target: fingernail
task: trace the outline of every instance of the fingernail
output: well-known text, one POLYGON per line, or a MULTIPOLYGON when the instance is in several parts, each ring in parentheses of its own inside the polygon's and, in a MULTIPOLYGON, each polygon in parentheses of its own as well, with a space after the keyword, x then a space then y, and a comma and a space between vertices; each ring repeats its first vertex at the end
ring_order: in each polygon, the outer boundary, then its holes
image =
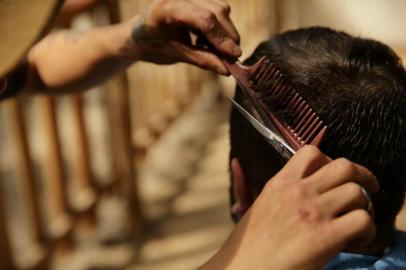
POLYGON ((371 171, 369 171, 374 178, 375 178, 377 186, 377 191, 376 191, 377 193, 380 189, 380 185, 378 180, 375 174, 371 171))
POLYGON ((222 68, 218 68, 217 71, 220 75, 224 75, 226 76, 230 75, 229 71, 225 68, 224 67, 222 68))
POLYGON ((233 54, 237 56, 240 56, 242 54, 242 50, 241 49, 238 45, 234 45, 232 49, 233 54))

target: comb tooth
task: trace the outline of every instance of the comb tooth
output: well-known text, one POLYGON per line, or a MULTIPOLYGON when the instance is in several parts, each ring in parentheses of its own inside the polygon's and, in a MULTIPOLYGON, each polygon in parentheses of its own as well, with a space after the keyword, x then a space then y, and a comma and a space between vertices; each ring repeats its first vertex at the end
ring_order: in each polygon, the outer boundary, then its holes
POLYGON ((298 98, 293 102, 292 103, 291 108, 295 108, 296 112, 296 115, 300 115, 300 110, 303 106, 304 102, 305 103, 301 96, 298 93, 298 98))
POLYGON ((302 138, 306 143, 308 142, 307 139, 308 135, 312 132, 319 121, 319 119, 315 113, 312 114, 316 117, 314 118, 313 116, 311 122, 306 130, 306 132, 305 130, 302 136, 302 138))
POLYGON ((252 79, 254 79, 254 81, 259 81, 262 76, 262 74, 266 71, 266 67, 265 69, 264 65, 263 65, 259 67, 258 71, 254 74, 252 75, 254 75, 252 79))
POLYGON ((275 88, 274 92, 273 93, 274 96, 280 96, 280 95, 283 91, 285 85, 283 84, 282 80, 282 76, 280 75, 278 75, 278 78, 276 78, 273 84, 274 84, 273 88, 275 88))
POLYGON ((302 145, 304 143, 301 139, 296 133, 295 130, 294 130, 289 126, 288 125, 288 130, 291 135, 296 141, 298 143, 302 145))
POLYGON ((299 103, 304 100, 302 98, 299 94, 298 96, 298 99, 297 100, 292 106, 296 107, 299 106, 299 103))
POLYGON ((272 88, 275 88, 279 83, 280 85, 281 77, 282 77, 278 70, 277 69, 273 69, 272 75, 271 73, 270 76, 271 74, 270 78, 272 78, 271 82, 272 86, 272 88))
MULTIPOLYGON (((282 124, 282 129, 279 128, 279 129, 285 137, 285 138, 293 149, 296 151, 301 147, 303 146, 303 143, 289 127, 284 124, 283 126, 282 124)), ((276 125, 279 127, 281 123, 276 119, 276 122, 274 123, 280 123, 276 125)))
POLYGON ((256 74, 255 79, 256 81, 260 81, 261 79, 262 77, 263 79, 264 74, 270 71, 271 71, 275 72, 276 68, 268 63, 266 63, 262 65, 259 70, 256 74))
POLYGON ((273 86, 272 88, 276 89, 273 92, 274 95, 279 95, 279 93, 283 87, 283 84, 280 83, 280 76, 279 78, 275 78, 274 83, 273 81, 273 86))
POLYGON ((293 116, 295 119, 299 116, 301 111, 298 109, 300 109, 299 105, 302 100, 303 102, 303 100, 299 94, 298 93, 298 97, 296 101, 292 103, 291 107, 293 112, 293 116))
POLYGON ((253 80, 255 81, 266 68, 265 67, 269 65, 269 61, 266 57, 262 62, 262 64, 258 66, 256 70, 253 72, 248 72, 247 75, 248 79, 253 80))
POLYGON ((299 97, 299 94, 297 93, 293 93, 294 95, 294 97, 290 99, 287 105, 289 108, 294 108, 294 104, 296 104, 299 97))
POLYGON ((289 102, 294 98, 295 93, 289 89, 285 95, 284 99, 282 101, 282 106, 288 107, 289 102))
POLYGON ((327 131, 327 127, 325 125, 322 129, 316 136, 312 141, 310 144, 315 145, 319 145, 320 143, 327 131))
POLYGON ((268 77, 271 77, 269 76, 265 77, 260 81, 262 82, 258 82, 257 92, 258 90, 258 92, 265 91, 270 89, 271 90, 273 89, 272 82, 270 82, 268 77))
MULTIPOLYGON (((270 78, 274 77, 277 72, 278 71, 274 68, 269 68, 266 73, 264 73, 262 78, 261 78, 259 82, 258 80, 259 85, 261 83, 263 84, 270 81, 270 78)), ((272 85, 272 82, 271 83, 272 85)))
POLYGON ((300 136, 299 136, 293 131, 292 130, 292 134, 297 142, 298 143, 299 143, 302 147, 305 143, 300 136))
POLYGON ((299 131, 298 134, 302 139, 305 133, 308 129, 310 125, 311 125, 313 121, 316 116, 316 114, 310 110, 308 111, 311 113, 310 117, 307 117, 305 118, 306 120, 304 124, 299 131))
POLYGON ((308 106, 304 100, 302 100, 302 102, 298 108, 299 114, 293 125, 292 124, 293 129, 297 130, 298 129, 302 119, 303 119, 303 115, 305 115, 307 111, 307 108, 308 106))
POLYGON ((286 103, 286 107, 292 114, 292 119, 295 119, 297 115, 296 108, 295 104, 297 104, 299 97, 300 97, 298 93, 293 93, 293 97, 289 98, 287 105, 286 103))
POLYGON ((292 97, 291 94, 292 93, 286 92, 279 98, 281 98, 280 102, 279 102, 282 107, 289 110, 288 106, 287 106, 292 97))
POLYGON ((269 68, 271 69, 263 69, 261 75, 260 73, 256 79, 256 91, 259 92, 268 89, 272 89, 272 87, 270 87, 272 83, 269 82, 269 79, 273 77, 271 76, 274 76, 275 70, 274 68, 269 68), (266 89, 264 89, 265 87, 266 89))
MULTIPOLYGON (((299 124, 295 127, 295 130, 299 130, 300 131, 311 113, 311 110, 309 110, 309 105, 308 107, 307 103, 304 110, 305 114, 301 116, 299 124)), ((300 133, 298 132, 297 132, 298 134, 300 133)))
POLYGON ((271 89, 271 85, 268 81, 267 83, 265 79, 264 82, 259 84, 257 84, 256 88, 255 86, 255 91, 259 93, 263 92, 269 89, 271 89))
POLYGON ((268 81, 269 83, 267 85, 261 86, 261 90, 265 90, 262 88, 267 87, 266 91, 267 90, 270 90, 270 94, 274 97, 276 97, 278 96, 277 92, 279 92, 280 88, 279 90, 278 83, 280 82, 276 81, 280 78, 275 78, 270 81, 270 79, 275 75, 270 74, 269 78, 265 78, 264 81, 268 81))
POLYGON ((311 133, 304 139, 307 142, 305 143, 310 143, 311 138, 313 138, 316 133, 317 132, 319 131, 321 126, 322 126, 323 122, 317 117, 317 119, 319 121, 314 122, 318 124, 317 125, 316 127, 312 129, 311 133))

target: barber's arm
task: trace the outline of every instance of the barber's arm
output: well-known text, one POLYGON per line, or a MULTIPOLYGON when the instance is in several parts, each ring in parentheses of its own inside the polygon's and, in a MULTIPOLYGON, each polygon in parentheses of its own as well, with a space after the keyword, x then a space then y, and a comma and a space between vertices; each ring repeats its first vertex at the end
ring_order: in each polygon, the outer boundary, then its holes
POLYGON ((368 244, 374 239, 376 229, 372 220, 366 210, 368 203, 361 189, 361 185, 373 193, 379 189, 375 176, 365 168, 345 159, 332 160, 320 152, 316 147, 306 146, 297 153, 285 166, 280 172, 269 181, 251 208, 243 217, 219 252, 199 269, 207 269, 214 270, 221 269, 240 270, 246 269, 265 270, 269 269, 288 270, 296 269, 307 270, 322 269, 332 257, 344 249, 355 253, 368 244))
POLYGON ((230 9, 228 5, 218 0, 207 0, 203 2, 198 0, 157 0, 152 2, 144 12, 128 21, 115 25, 97 28, 83 33, 77 33, 70 31, 64 31, 53 33, 47 36, 33 47, 28 55, 29 72, 30 72, 28 88, 34 91, 51 93, 62 92, 80 91, 96 85, 106 80, 116 73, 124 70, 137 61, 146 61, 161 64, 170 64, 178 62, 185 62, 226 75, 227 71, 217 56, 212 53, 200 49, 192 44, 190 36, 191 32, 202 34, 218 51, 228 56, 237 57, 242 53, 239 47, 239 36, 229 17, 230 9))

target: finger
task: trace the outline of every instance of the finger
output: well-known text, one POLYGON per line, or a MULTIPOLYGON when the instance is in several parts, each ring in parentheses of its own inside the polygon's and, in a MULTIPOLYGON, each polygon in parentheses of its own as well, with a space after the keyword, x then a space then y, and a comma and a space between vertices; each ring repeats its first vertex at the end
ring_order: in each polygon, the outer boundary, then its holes
POLYGON ((325 213, 331 217, 335 217, 356 209, 367 209, 368 202, 366 198, 362 191, 361 186, 353 182, 349 182, 332 189, 320 195, 318 199, 325 213))
POLYGON ((329 163, 331 159, 322 153, 316 146, 307 145, 298 150, 297 152, 287 163, 281 171, 277 175, 282 179, 289 179, 297 181, 298 180, 306 177, 312 174, 319 169, 329 163))
POLYGON ((185 27, 192 28, 189 30, 196 30, 203 34, 214 48, 220 52, 233 57, 239 57, 241 54, 241 50, 237 43, 231 38, 227 31, 225 31, 220 22, 219 22, 215 13, 209 9, 201 7, 191 2, 182 2, 182 6, 172 6, 168 12, 168 16, 172 16, 172 19, 175 23, 185 27))
POLYGON ((226 3, 222 1, 218 0, 212 0, 214 1, 199 2, 195 3, 198 5, 202 7, 204 7, 201 5, 203 5, 209 9, 216 15, 217 19, 224 30, 228 35, 236 44, 240 44, 240 36, 234 24, 231 20, 229 15, 230 15, 231 10, 230 6, 226 3))
POLYGON ((376 227, 373 222, 369 214, 364 210, 359 209, 350 212, 335 219, 331 223, 332 229, 334 233, 334 237, 339 241, 342 239, 346 245, 346 249, 349 249, 354 252, 361 248, 366 246, 371 243, 374 239, 376 235, 376 227))
POLYGON ((312 186, 314 191, 320 194, 326 191, 343 184, 349 182, 355 182, 366 188, 370 192, 377 192, 379 189, 379 185, 376 178, 369 170, 362 166, 348 160, 344 158, 340 158, 331 162, 309 177, 307 181, 312 182, 308 184, 312 186))
POLYGON ((210 52, 203 50, 199 50, 195 48, 187 46, 183 44, 172 42, 171 51, 171 55, 176 58, 180 61, 194 65, 203 69, 209 70, 213 71, 222 75, 229 75, 229 72, 220 59, 214 54, 210 52))

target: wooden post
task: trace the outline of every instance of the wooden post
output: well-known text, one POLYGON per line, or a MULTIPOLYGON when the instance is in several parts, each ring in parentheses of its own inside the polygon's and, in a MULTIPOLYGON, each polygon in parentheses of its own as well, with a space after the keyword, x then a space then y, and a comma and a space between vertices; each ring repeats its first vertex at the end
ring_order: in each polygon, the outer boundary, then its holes
POLYGON ((14 168, 13 168, 16 173, 16 183, 23 206, 28 216, 30 241, 26 246, 25 256, 18 256, 18 262, 24 265, 39 265, 45 267, 48 256, 47 250, 44 247, 47 241, 45 227, 40 209, 40 197, 37 192, 37 187, 35 180, 29 146, 22 106, 22 100, 19 98, 8 101, 5 104, 6 119, 11 141, 15 155, 14 168))
POLYGON ((118 183, 116 183, 120 192, 126 200, 128 207, 130 219, 130 225, 136 234, 141 232, 142 226, 142 215, 138 195, 135 172, 134 148, 132 144, 131 135, 131 125, 128 101, 128 90, 126 86, 126 81, 125 74, 112 80, 107 86, 109 98, 110 123, 112 128, 112 142, 114 150, 114 160, 113 158, 115 172, 118 179, 118 183))
POLYGON ((84 225, 89 229, 93 229, 96 221, 95 218, 94 206, 96 201, 96 195, 90 167, 89 148, 85 123, 83 105, 83 100, 81 95, 74 95, 71 97, 73 108, 75 121, 74 122, 76 134, 75 143, 75 157, 73 158, 74 166, 76 173, 76 177, 74 177, 76 193, 75 193, 78 197, 74 198, 76 207, 75 211, 80 212, 83 216, 82 220, 84 225))
POLYGON ((7 270, 12 269, 12 254, 9 242, 8 235, 6 227, 6 222, 7 216, 6 218, 5 206, 3 188, 3 184, 0 177, 0 270, 7 270))
POLYGON ((73 226, 71 218, 69 215, 67 196, 67 185, 63 169, 63 165, 60 139, 58 133, 54 99, 51 97, 38 97, 37 102, 39 113, 44 125, 43 140, 47 142, 47 157, 45 161, 44 172, 44 181, 46 201, 46 206, 49 213, 49 233, 52 240, 58 242, 56 253, 65 254, 71 247, 71 239, 70 234, 73 226))
POLYGON ((46 240, 44 226, 40 212, 40 203, 38 194, 36 194, 37 187, 35 182, 34 175, 27 134, 21 103, 21 99, 14 99, 5 104, 7 109, 7 120, 11 135, 10 137, 16 156, 15 165, 14 169, 17 173, 18 186, 21 193, 21 196, 24 200, 24 207, 26 207, 29 215, 28 219, 32 222, 31 231, 31 235, 33 236, 33 240, 39 242, 46 240))
MULTIPOLYGON (((138 193, 135 171, 135 165, 134 147, 132 143, 132 128, 130 116, 129 95, 128 82, 126 74, 121 74, 115 78, 107 85, 110 104, 110 115, 112 131, 113 145, 115 150, 114 167, 117 173, 119 181, 118 185, 119 189, 125 198, 128 206, 130 220, 130 224, 135 234, 141 233, 142 227, 142 216, 138 193)), ((119 8, 117 1, 107 0, 109 11, 110 21, 112 24, 120 22, 119 8)))

